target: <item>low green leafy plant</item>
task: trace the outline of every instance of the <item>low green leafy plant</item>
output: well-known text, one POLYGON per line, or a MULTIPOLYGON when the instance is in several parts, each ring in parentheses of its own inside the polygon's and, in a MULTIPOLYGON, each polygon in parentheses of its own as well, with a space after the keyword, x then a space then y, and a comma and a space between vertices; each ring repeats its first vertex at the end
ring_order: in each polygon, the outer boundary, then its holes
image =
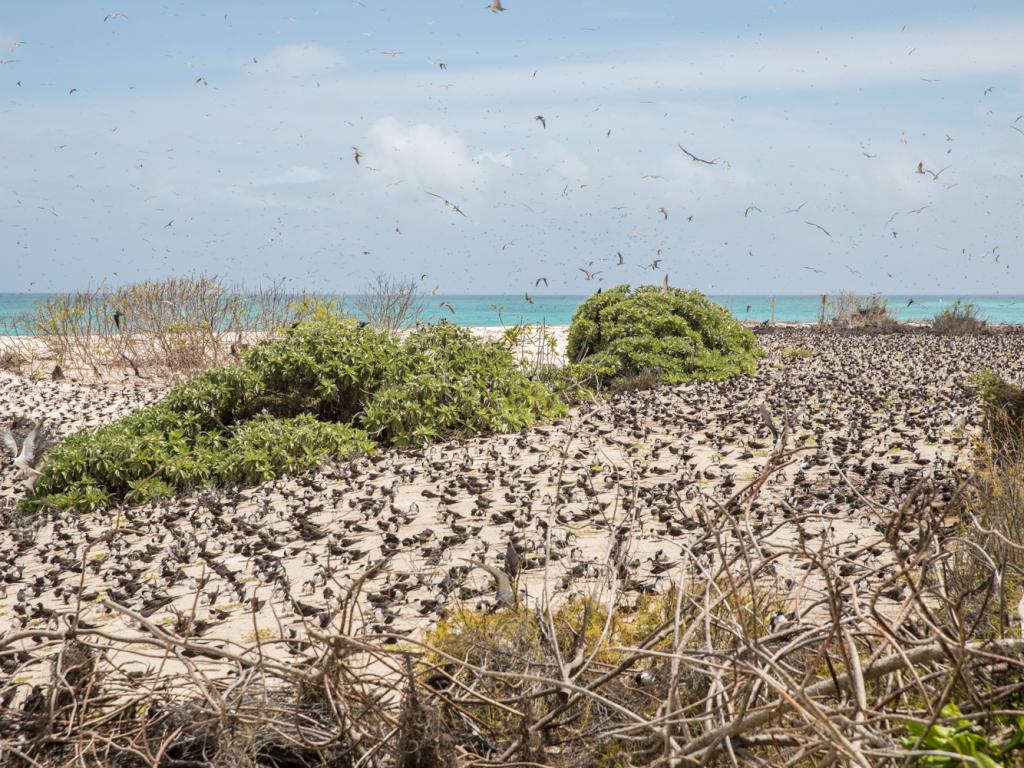
POLYGON ((507 346, 484 342, 466 329, 447 323, 418 329, 405 339, 402 350, 386 373, 382 384, 374 393, 360 419, 369 433, 384 443, 404 447, 423 444, 445 438, 462 437, 489 432, 513 432, 540 419, 557 417, 565 413, 565 405, 540 382, 530 379, 521 371, 507 346))
POLYGON ((378 444, 404 447, 494 431, 511 432, 536 421, 565 414, 564 402, 542 383, 524 375, 506 346, 486 343, 467 330, 444 324, 417 330, 402 343, 389 334, 366 328, 323 307, 313 309, 278 339, 265 341, 244 352, 241 366, 209 370, 172 389, 164 399, 110 425, 77 432, 45 455, 39 482, 21 505, 30 511, 47 505, 86 511, 123 501, 140 502, 171 495, 181 489, 242 483, 253 484, 314 468, 332 458, 343 459, 373 451, 378 444))
POLYGON ((933 768, 959 768, 964 765, 971 764, 986 768, 1003 768, 1003 763, 997 761, 1024 747, 1024 717, 1017 717, 1006 739, 996 740, 990 735, 984 734, 975 722, 961 718, 961 712, 955 704, 949 703, 941 711, 942 718, 953 723, 940 724, 936 723, 927 729, 924 723, 909 721, 903 724, 909 735, 900 739, 901 745, 907 749, 930 750, 944 754, 922 755, 913 765, 933 768), (957 755, 972 759, 969 761, 961 759, 957 755))
POLYGON ((662 383, 677 383, 695 379, 721 379, 756 371, 758 358, 762 355, 753 333, 736 320, 726 309, 708 300, 700 292, 643 285, 634 289, 623 285, 591 296, 574 314, 568 337, 568 357, 575 363, 585 362, 604 372, 603 380, 633 377, 638 374, 655 375, 662 383))

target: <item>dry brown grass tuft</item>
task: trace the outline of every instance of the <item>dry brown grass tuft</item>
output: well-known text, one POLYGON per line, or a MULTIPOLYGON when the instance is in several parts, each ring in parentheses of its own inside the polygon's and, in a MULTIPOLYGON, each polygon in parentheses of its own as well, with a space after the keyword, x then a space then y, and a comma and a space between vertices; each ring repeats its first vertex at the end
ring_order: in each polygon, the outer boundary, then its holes
POLYGON ((881 332, 899 330, 900 324, 888 300, 878 294, 859 296, 847 290, 833 295, 824 296, 819 314, 819 322, 841 330, 859 330, 881 332))

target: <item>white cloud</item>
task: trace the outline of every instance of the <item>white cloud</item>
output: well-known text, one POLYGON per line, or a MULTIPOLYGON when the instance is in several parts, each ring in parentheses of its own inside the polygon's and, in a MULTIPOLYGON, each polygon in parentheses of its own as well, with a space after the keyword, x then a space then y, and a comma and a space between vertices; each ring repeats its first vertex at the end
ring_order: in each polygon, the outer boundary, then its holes
POLYGON ((375 123, 370 130, 371 143, 362 162, 379 172, 382 181, 390 183, 400 179, 414 186, 462 187, 469 185, 478 185, 486 181, 489 175, 489 169, 474 160, 462 138, 454 134, 447 134, 437 127, 424 123, 403 126, 396 118, 388 117, 375 123))
POLYGON ((258 71, 284 78, 318 74, 323 73, 345 63, 344 57, 336 50, 316 44, 288 44, 274 48, 257 61, 256 67, 258 71))
POLYGON ((315 183, 330 178, 327 174, 317 169, 307 166, 293 166, 288 168, 282 173, 272 177, 261 179, 255 182, 255 186, 290 185, 299 185, 315 183))

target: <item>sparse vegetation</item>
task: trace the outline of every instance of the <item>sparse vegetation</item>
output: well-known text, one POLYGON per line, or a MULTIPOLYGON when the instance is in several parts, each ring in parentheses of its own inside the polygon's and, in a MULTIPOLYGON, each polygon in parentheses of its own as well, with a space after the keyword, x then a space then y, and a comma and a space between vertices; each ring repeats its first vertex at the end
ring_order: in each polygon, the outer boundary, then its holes
POLYGON ((423 316, 423 306, 419 291, 419 283, 413 279, 380 274, 376 274, 364 287, 362 294, 355 299, 355 309, 371 327, 381 331, 392 333, 414 326, 423 316))
POLYGON ((623 285, 591 296, 574 314, 569 334, 567 354, 573 363, 587 363, 606 381, 643 374, 654 375, 663 383, 677 383, 694 379, 720 379, 755 371, 760 354, 754 334, 740 324, 726 309, 709 301, 700 292, 650 286, 634 288, 623 285))
POLYGON ((36 361, 39 357, 65 368, 79 367, 101 375, 127 371, 136 375, 192 373, 230 362, 232 346, 238 348, 271 335, 300 316, 308 297, 287 291, 283 282, 251 292, 243 286, 225 284, 218 276, 195 274, 185 277, 133 284, 110 290, 104 286, 91 290, 49 296, 37 302, 31 311, 0 326, 0 331, 7 336, 8 351, 24 362, 36 361))
POLYGON ((860 296, 848 291, 824 296, 819 313, 819 319, 835 328, 846 330, 891 331, 898 329, 900 325, 888 299, 878 294, 860 296))
POLYGON ((403 341, 335 314, 328 305, 305 306, 306 319, 285 330, 281 339, 264 340, 246 352, 240 366, 212 369, 171 390, 164 399, 111 425, 79 432, 49 452, 33 494, 21 504, 29 510, 46 505, 79 510, 95 509, 119 501, 147 501, 185 488, 263 482, 277 476, 313 468, 330 458, 343 458, 373 450, 374 443, 409 447, 443 439, 495 431, 514 431, 537 420, 562 415, 566 407, 547 387, 523 374, 506 347, 487 343, 467 331, 445 323, 417 330, 403 341))
POLYGON ((953 304, 941 310, 934 318, 931 325, 933 332, 950 335, 967 335, 985 332, 987 328, 987 323, 980 319, 978 305, 958 299, 953 304))

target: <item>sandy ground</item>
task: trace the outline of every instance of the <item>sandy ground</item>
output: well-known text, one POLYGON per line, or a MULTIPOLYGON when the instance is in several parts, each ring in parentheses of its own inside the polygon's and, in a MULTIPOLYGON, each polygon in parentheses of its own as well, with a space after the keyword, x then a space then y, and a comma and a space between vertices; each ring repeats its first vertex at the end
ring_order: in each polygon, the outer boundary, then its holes
MULTIPOLYGON (((474 558, 500 569, 510 540, 525 560, 517 589, 530 605, 545 591, 560 598, 585 592, 613 571, 626 600, 700 575, 676 567, 714 509, 759 474, 774 444, 759 412, 763 403, 778 425, 788 419, 796 461, 766 483, 743 522, 766 555, 800 542, 858 553, 858 558, 883 557, 884 522, 871 507, 892 509, 919 480, 931 477, 941 499, 952 495, 979 417, 968 376, 985 367, 1018 382, 1024 375, 1024 333, 957 338, 915 334, 848 336, 792 327, 760 335, 767 354, 756 376, 622 394, 609 401, 575 410, 568 418, 515 433, 447 443, 411 451, 393 451, 252 488, 208 491, 153 505, 82 516, 65 514, 25 519, 7 510, 0 533, 0 634, 65 625, 79 604, 83 620, 116 636, 139 636, 135 622, 101 604, 105 597, 140 613, 154 624, 194 633, 196 642, 241 653, 253 650, 299 664, 307 627, 332 629, 342 593, 373 563, 390 556, 389 564, 368 583, 360 602, 362 631, 411 634, 458 608, 489 610, 496 602, 488 573, 466 561, 474 558)), ((128 377, 121 383, 31 381, 0 372, 0 420, 47 418, 57 435, 109 421, 160 396, 160 387, 128 377)), ((798 616, 816 601, 815 588, 785 555, 779 555, 772 580, 788 610, 798 616)), ((127 670, 180 674, 184 662, 144 646, 111 654, 127 670)), ((29 683, 46 671, 26 639, 20 655, 0 657, 3 671, 29 683)), ((11 503, 22 492, 10 466, 0 470, 0 493, 11 503)))

